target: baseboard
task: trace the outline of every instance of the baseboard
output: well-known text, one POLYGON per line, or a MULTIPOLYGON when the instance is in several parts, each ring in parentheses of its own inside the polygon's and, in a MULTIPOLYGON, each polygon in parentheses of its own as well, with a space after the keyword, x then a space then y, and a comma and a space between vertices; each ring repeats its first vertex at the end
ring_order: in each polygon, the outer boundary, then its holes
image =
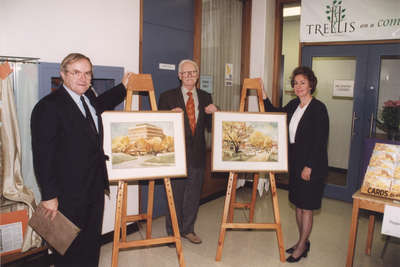
POLYGON ((346 174, 348 170, 346 169, 334 167, 328 167, 329 171, 333 171, 339 173, 346 174))

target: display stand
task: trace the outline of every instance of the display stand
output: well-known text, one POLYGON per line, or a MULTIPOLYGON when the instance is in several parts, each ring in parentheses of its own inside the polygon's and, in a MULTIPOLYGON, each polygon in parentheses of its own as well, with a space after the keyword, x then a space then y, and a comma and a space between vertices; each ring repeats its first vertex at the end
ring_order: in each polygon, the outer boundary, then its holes
MULTIPOLYGON (((147 213, 135 215, 127 215, 127 181, 123 180, 118 180, 118 188, 116 208, 114 232, 114 238, 112 256, 112 267, 118 267, 118 254, 120 249, 124 249, 136 247, 156 245, 160 244, 175 243, 176 247, 176 251, 178 256, 179 266, 184 267, 185 265, 182 249, 182 245, 178 226, 176 213, 171 185, 169 176, 165 178, 163 178, 165 187, 168 204, 171 218, 173 231, 174 235, 172 236, 157 238, 151 238, 152 228, 153 203, 154 199, 154 189, 155 179, 163 179, 161 178, 157 178, 149 179, 148 194, 147 213), (146 239, 142 240, 126 241, 127 232, 126 231, 128 222, 133 222, 146 219, 146 239)), ((152 79, 150 74, 137 74, 130 77, 127 87, 127 93, 125 111, 131 111, 132 98, 133 92, 148 92, 152 111, 156 111, 157 109, 152 79)))
MULTIPOLYGON (((272 229, 276 231, 279 251, 280 255, 280 261, 284 263, 285 259, 282 230, 276 189, 275 176, 273 172, 269 172, 270 185, 274 211, 275 223, 253 223, 254 215, 254 210, 255 206, 257 189, 259 177, 258 173, 254 174, 254 179, 252 191, 251 203, 242 203, 236 202, 236 195, 237 173, 231 172, 230 171, 225 200, 224 209, 218 244, 216 257, 216 261, 220 261, 222 256, 222 251, 224 243, 225 235, 227 229, 272 229), (233 223, 233 214, 235 208, 246 208, 250 209, 249 219, 249 223, 233 223)), ((260 112, 265 112, 264 105, 262 98, 262 89, 259 79, 245 79, 243 85, 241 94, 240 107, 239 111, 244 112, 245 110, 245 103, 247 94, 247 90, 253 89, 257 90, 259 109, 260 112)))

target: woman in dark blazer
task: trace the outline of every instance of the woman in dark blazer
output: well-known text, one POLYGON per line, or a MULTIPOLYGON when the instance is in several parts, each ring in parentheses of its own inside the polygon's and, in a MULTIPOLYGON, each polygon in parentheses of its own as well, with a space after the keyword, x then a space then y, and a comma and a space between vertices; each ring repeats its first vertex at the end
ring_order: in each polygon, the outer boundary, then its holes
POLYGON ((275 108, 266 96, 264 102, 266 111, 282 111, 287 113, 288 117, 289 145, 289 199, 296 207, 296 217, 299 233, 299 239, 295 245, 285 251, 291 254, 287 259, 287 262, 298 262, 302 257, 306 257, 310 247, 309 236, 311 232, 313 221, 313 210, 320 209, 324 186, 324 179, 327 175, 328 167, 327 148, 329 129, 329 119, 326 107, 323 103, 312 96, 316 88, 317 80, 313 72, 310 68, 301 66, 295 69, 292 74, 291 79, 291 84, 297 97, 281 108, 275 108))

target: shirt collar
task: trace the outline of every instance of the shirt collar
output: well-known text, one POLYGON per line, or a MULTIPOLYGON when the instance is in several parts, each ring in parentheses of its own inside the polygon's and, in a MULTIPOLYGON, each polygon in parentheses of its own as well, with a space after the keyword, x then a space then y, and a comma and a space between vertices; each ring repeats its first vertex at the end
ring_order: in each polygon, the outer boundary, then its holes
POLYGON ((183 95, 186 96, 187 96, 188 91, 189 92, 192 92, 192 96, 198 95, 197 94, 197 90, 195 86, 192 90, 189 90, 183 86, 181 86, 181 90, 183 95))

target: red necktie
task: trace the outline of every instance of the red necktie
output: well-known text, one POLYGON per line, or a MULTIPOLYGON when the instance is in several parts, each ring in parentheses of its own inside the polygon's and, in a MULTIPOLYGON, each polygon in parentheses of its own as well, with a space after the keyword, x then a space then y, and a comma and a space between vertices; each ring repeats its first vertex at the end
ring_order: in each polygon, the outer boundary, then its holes
POLYGON ((194 100, 192 94, 192 92, 188 92, 187 94, 189 97, 186 104, 186 110, 188 117, 190 126, 192 133, 192 135, 194 135, 196 126, 195 108, 194 100))

